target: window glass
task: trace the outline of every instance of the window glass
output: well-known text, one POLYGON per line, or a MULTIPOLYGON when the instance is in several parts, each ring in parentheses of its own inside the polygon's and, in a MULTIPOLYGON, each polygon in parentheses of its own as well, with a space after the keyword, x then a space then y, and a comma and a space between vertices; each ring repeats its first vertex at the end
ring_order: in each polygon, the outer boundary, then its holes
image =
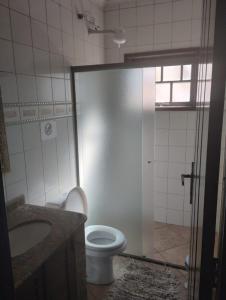
POLYGON ((161 81, 161 67, 156 67, 156 81, 161 81))
MULTIPOLYGON (((184 103, 193 103, 191 100, 191 89, 193 88, 192 83, 192 77, 193 75, 192 70, 193 64, 184 64, 179 65, 167 66, 156 67, 155 75, 156 77, 156 103, 158 104, 162 103, 167 104, 172 106, 181 105, 183 104, 187 106, 188 105, 184 103)), ((203 71, 204 64, 199 64, 199 68, 200 78, 203 71)), ((209 66, 208 72, 210 72, 210 68, 209 66)), ((207 94, 206 97, 210 97, 207 94)), ((207 71, 207 67, 205 70, 207 71)))
POLYGON ((177 83, 173 83, 173 89, 172 98, 172 102, 189 102, 190 100, 190 82, 181 82, 177 83))
POLYGON ((167 66, 163 67, 163 81, 175 81, 180 80, 181 74, 181 67, 180 65, 178 66, 167 66))
POLYGON ((162 103, 163 102, 169 102, 170 100, 170 83, 160 83, 156 84, 156 102, 162 103))
POLYGON ((191 65, 183 65, 183 80, 191 80, 191 65))

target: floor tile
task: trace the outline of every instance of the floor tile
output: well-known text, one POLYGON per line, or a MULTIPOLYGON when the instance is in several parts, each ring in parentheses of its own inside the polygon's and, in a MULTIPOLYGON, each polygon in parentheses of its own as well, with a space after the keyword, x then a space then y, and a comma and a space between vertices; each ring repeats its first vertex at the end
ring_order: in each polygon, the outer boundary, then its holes
POLYGON ((189 245, 185 244, 187 245, 184 245, 177 247, 161 252, 160 253, 160 254, 167 262, 172 263, 179 265, 184 265, 185 259, 188 254, 189 245))
POLYGON ((159 222, 154 222, 154 233, 153 238, 154 252, 152 258, 158 260, 175 264, 184 265, 185 257, 189 254, 190 231, 189 227, 167 224, 159 222))

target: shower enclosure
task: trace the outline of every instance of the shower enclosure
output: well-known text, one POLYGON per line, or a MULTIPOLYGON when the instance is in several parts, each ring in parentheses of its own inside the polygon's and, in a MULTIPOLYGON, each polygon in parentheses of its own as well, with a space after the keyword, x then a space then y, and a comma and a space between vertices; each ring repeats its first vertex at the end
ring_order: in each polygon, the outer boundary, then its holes
POLYGON ((102 66, 92 67, 81 67, 73 68, 72 73, 76 103, 77 154, 78 182, 85 192, 88 200, 88 225, 94 225, 98 224, 111 226, 123 231, 128 241, 126 253, 151 257, 152 251, 153 197, 153 171, 154 149, 154 114, 155 92, 155 68, 126 68, 118 64, 113 67, 102 66))

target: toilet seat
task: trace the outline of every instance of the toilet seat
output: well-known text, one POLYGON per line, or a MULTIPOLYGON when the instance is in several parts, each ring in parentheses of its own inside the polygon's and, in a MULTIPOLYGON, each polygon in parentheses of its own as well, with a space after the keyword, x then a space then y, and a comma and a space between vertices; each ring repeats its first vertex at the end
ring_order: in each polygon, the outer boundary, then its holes
MULTIPOLYGON (((85 237, 86 259, 86 264, 87 282, 94 284, 111 284, 114 280, 113 267, 112 262, 114 256, 122 252, 126 249, 127 243, 126 237, 124 235, 121 231, 115 228, 107 226, 101 225, 93 225, 85 228, 85 237)), ((57 208, 82 213, 87 215, 87 201, 86 196, 83 190, 79 187, 75 187, 67 195, 61 194, 58 201, 54 196, 53 200, 46 203, 47 207, 57 208)))
POLYGON ((85 230, 85 242, 87 249, 95 251, 112 251, 122 247, 125 243, 125 238, 124 234, 120 231, 118 229, 107 226, 101 225, 90 225, 92 226, 88 226, 85 230))

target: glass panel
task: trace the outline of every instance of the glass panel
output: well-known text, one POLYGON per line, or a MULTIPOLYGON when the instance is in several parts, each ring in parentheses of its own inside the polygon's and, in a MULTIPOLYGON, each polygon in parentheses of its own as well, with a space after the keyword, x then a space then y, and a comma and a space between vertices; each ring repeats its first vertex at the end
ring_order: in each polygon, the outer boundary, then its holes
MULTIPOLYGON (((76 98, 79 104, 79 111, 77 115, 78 129, 79 151, 80 184, 87 196, 88 202, 88 225, 101 224, 118 228, 124 233, 128 241, 126 252, 138 255, 142 255, 142 235, 143 229, 142 210, 142 131, 143 89, 143 69, 130 69, 128 70, 111 70, 84 72, 77 73, 75 81, 76 89, 76 98)), ((155 71, 153 68, 153 81, 155 81, 155 71)), ((151 221, 150 215, 149 225, 151 221)))
POLYGON ((156 85, 156 102, 162 103, 160 102, 169 102, 170 100, 170 83, 159 83, 157 84, 156 85))
POLYGON ((207 66, 206 79, 210 79, 208 80, 212 79, 212 63, 208 63, 207 66))
POLYGON ((173 83, 173 89, 172 102, 189 102, 190 100, 190 83, 184 82, 185 83, 179 82, 181 83, 173 83))
POLYGON ((163 68, 163 81, 175 81, 180 80, 181 74, 181 66, 166 66, 164 67, 163 68))
POLYGON ((210 102, 211 88, 211 81, 204 81, 200 82, 200 87, 203 92, 202 93, 201 102, 209 103, 210 102))
POLYGON ((183 80, 191 80, 191 72, 192 66, 190 65, 183 65, 183 80))
POLYGON ((209 64, 200 64, 199 66, 199 70, 201 70, 199 74, 200 74, 202 75, 198 77, 202 80, 209 79, 213 78, 212 77, 212 63, 207 63, 209 64))
POLYGON ((156 77, 156 81, 161 81, 161 67, 157 67, 155 68, 156 72, 155 73, 156 77))

